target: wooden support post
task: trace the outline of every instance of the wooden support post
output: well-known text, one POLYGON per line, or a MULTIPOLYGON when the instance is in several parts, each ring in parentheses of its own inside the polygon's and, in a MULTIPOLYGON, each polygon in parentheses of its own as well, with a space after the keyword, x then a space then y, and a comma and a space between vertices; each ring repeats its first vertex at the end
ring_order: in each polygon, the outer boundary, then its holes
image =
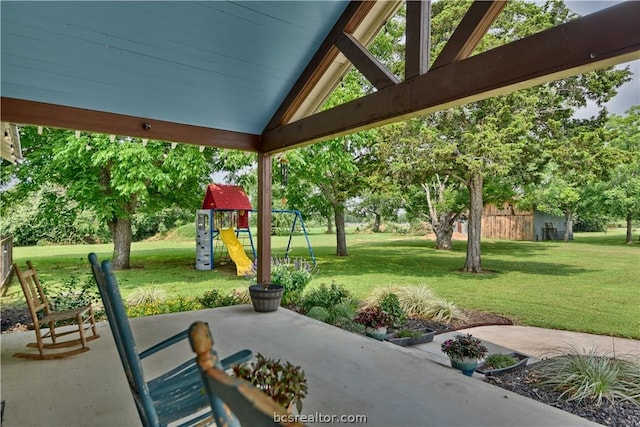
POLYGON ((272 169, 271 154, 258 153, 258 227, 257 282, 259 284, 270 283, 271 238, 271 211, 272 207, 271 203, 272 195, 272 169))
POLYGON ((431 8, 430 0, 410 0, 406 2, 407 7, 406 16, 406 47, 405 70, 405 80, 425 74, 428 70, 430 59, 430 28, 431 18, 430 14, 431 8))

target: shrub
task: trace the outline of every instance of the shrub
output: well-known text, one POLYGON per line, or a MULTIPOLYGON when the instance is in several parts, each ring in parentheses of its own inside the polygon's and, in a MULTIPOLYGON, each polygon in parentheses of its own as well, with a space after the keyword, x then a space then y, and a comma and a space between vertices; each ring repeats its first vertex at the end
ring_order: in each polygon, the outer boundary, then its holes
POLYGON ((375 288, 364 301, 363 308, 375 307, 380 305, 381 300, 388 294, 398 294, 399 286, 395 285, 388 285, 375 288))
POLYGON ((304 290, 311 280, 316 272, 313 264, 301 258, 292 260, 288 258, 276 258, 273 263, 271 275, 272 283, 283 285, 284 289, 282 301, 282 305, 296 304, 300 303, 304 290))
POLYGON ((307 313, 308 316, 327 323, 334 325, 352 321, 355 314, 353 308, 347 303, 343 302, 329 307, 317 306, 312 307, 307 313))
MULTIPOLYGON (((287 258, 273 258, 271 268, 271 283, 282 285, 284 289, 282 301, 281 305, 299 304, 302 298, 304 290, 317 272, 316 267, 308 261, 302 258, 293 259, 287 258)), ((252 285, 256 283, 255 264, 249 276, 252 285)))
POLYGON ((640 364, 638 360, 617 358, 611 357, 609 353, 598 353, 593 349, 586 354, 570 347, 568 354, 548 359, 536 365, 535 371, 538 375, 538 383, 542 386, 550 387, 555 390, 561 392, 561 396, 568 400, 581 402, 587 401, 599 407, 605 399, 613 402, 617 400, 625 400, 640 405, 640 364))
POLYGON ((378 307, 368 307, 358 312, 354 320, 355 322, 363 325, 366 327, 375 328, 388 327, 392 326, 393 321, 391 316, 378 307))
POLYGON ((195 299, 188 299, 181 296, 176 298, 164 301, 149 301, 139 304, 126 306, 127 317, 141 317, 145 316, 181 312, 198 310, 203 308, 202 304, 195 299))
POLYGON ((393 327, 399 327, 406 323, 407 319, 407 316, 405 312, 402 308, 399 301, 398 296, 394 293, 389 293, 384 295, 380 301, 380 309, 389 315, 391 319, 391 323, 393 327))
POLYGON ((196 300, 205 308, 212 308, 228 306, 247 303, 251 301, 247 290, 232 290, 228 295, 222 295, 218 289, 213 289, 205 292, 201 297, 197 297, 196 300))
MULTIPOLYGON (((73 309, 89 305, 93 305, 95 321, 104 318, 104 311, 101 298, 96 284, 90 272, 82 277, 72 276, 68 279, 64 281, 62 285, 58 284, 46 285, 42 283, 43 287, 51 308, 54 311, 60 311, 73 309)), ((57 323, 58 326, 64 323, 57 323)))
POLYGON ((301 307, 304 313, 308 313, 315 306, 329 308, 345 302, 353 307, 351 294, 346 288, 333 282, 329 287, 323 283, 317 288, 311 290, 304 295, 301 302, 301 307))

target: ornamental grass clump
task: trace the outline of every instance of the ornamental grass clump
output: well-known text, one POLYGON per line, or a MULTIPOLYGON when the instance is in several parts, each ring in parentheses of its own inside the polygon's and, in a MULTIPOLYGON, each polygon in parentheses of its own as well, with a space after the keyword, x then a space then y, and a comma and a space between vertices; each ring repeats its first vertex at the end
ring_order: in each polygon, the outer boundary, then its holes
POLYGON ((459 334, 452 339, 448 339, 441 344, 441 348, 442 352, 448 355, 451 359, 460 360, 466 358, 475 359, 479 359, 483 357, 488 353, 488 349, 479 339, 474 337, 470 334, 463 335, 459 334))
POLYGON ((585 353, 571 347, 568 354, 551 358, 539 363, 536 368, 537 382, 540 386, 545 386, 561 392, 561 396, 569 401, 586 402, 599 406, 606 400, 613 402, 617 400, 624 400, 640 405, 640 361, 636 359, 631 359, 611 357, 611 353, 599 353, 593 349, 585 353))

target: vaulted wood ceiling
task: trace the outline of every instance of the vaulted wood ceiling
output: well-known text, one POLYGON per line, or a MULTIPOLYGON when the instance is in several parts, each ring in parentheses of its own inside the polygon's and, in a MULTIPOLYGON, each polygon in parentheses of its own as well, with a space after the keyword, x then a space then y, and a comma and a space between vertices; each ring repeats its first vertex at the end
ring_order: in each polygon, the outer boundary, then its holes
POLYGON ((473 57, 470 53, 504 6, 502 1, 475 2, 438 58, 428 67, 429 2, 411 2, 407 12, 407 78, 403 82, 383 68, 364 48, 403 3, 395 1, 316 1, 294 2, 266 1, 258 2, 2 2, 2 74, 2 121, 14 123, 34 124, 264 152, 274 152, 557 79, 640 58, 640 2, 626 2, 473 57), (377 91, 365 97, 320 113, 316 112, 352 63, 377 86, 377 91))

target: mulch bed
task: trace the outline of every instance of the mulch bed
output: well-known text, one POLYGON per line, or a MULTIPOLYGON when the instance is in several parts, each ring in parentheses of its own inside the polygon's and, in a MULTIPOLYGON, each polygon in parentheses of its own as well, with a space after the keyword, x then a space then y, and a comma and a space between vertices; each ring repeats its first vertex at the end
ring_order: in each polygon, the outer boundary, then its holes
POLYGON ((536 371, 536 363, 518 372, 507 373, 497 377, 487 377, 485 381, 518 394, 538 401, 600 424, 613 427, 635 427, 640 426, 640 405, 627 401, 618 401, 614 403, 606 401, 599 407, 584 402, 568 401, 560 397, 561 393, 539 386, 535 383, 536 371))
POLYGON ((3 307, 0 313, 1 321, 1 333, 14 332, 21 332, 28 329, 28 325, 33 323, 30 315, 29 310, 26 306, 22 307, 3 307))

